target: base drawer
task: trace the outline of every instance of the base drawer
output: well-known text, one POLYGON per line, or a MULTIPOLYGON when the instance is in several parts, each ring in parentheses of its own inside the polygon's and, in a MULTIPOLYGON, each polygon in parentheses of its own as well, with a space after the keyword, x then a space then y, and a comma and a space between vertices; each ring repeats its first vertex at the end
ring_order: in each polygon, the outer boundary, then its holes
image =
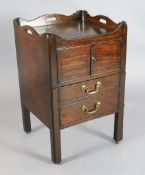
POLYGON ((83 82, 67 86, 62 87, 61 86, 59 90, 60 92, 60 102, 64 102, 72 100, 77 98, 81 98, 86 96, 90 96, 91 97, 99 93, 103 93, 103 92, 108 90, 108 91, 113 88, 118 89, 119 89, 119 82, 120 74, 116 74, 108 76, 101 78, 95 79, 83 82))
POLYGON ((61 106, 60 109, 60 119, 61 127, 64 128, 68 126, 83 122, 89 120, 114 113, 118 111, 118 94, 119 92, 114 89, 112 89, 112 90, 104 92, 103 96, 99 94, 97 96, 88 98, 87 100, 85 97, 85 99, 79 102, 74 103, 67 105, 61 106))

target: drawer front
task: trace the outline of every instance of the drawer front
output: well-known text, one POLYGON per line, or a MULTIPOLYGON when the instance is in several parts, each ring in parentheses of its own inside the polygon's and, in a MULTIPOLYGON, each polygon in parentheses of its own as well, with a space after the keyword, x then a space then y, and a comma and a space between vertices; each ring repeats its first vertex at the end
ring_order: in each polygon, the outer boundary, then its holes
POLYGON ((60 107, 60 120, 61 126, 62 128, 79 123, 99 117, 117 112, 118 110, 118 92, 114 89, 113 89, 109 91, 105 91, 103 96, 102 96, 99 94, 94 98, 95 97, 91 97, 85 100, 83 100, 77 103, 60 107))
POLYGON ((58 76, 59 82, 62 81, 69 81, 73 79, 76 79, 91 75, 90 74, 90 48, 88 45, 85 45, 81 46, 72 48, 68 48, 60 50, 57 50, 58 66, 58 76))
POLYGON ((60 102, 64 102, 78 98, 85 97, 85 96, 89 96, 91 97, 99 93, 103 93, 103 92, 108 90, 108 91, 113 88, 117 90, 118 88, 119 90, 119 74, 114 74, 116 75, 113 75, 102 78, 92 80, 79 83, 67 86, 62 87, 61 86, 59 90, 60 92, 60 102))
POLYGON ((120 49, 121 51, 120 44, 120 40, 116 41, 114 41, 99 43, 95 44, 91 46, 91 73, 92 75, 95 74, 108 71, 112 71, 120 69, 120 49))

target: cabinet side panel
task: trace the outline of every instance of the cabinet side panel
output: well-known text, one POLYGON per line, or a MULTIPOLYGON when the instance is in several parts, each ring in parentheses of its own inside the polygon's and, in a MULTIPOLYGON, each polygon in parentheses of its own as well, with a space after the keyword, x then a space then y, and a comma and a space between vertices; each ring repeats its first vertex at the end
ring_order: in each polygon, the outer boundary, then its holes
POLYGON ((49 123, 51 112, 51 98, 50 83, 49 62, 49 54, 48 41, 45 35, 40 36, 31 29, 30 28, 31 31, 28 35, 27 31, 29 27, 26 26, 24 27, 15 26, 16 47, 17 51, 17 59, 19 75, 19 79, 21 98, 22 104, 35 115, 41 121, 47 126, 49 127, 49 123))

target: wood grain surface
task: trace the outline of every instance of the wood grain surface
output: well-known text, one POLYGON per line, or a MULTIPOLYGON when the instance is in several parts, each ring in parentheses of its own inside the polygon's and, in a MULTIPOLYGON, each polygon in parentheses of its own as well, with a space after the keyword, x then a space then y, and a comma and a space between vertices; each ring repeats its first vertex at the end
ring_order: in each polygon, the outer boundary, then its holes
POLYGON ((94 96, 101 93, 102 93, 103 95, 104 91, 108 91, 113 88, 119 89, 119 86, 120 74, 117 74, 113 75, 100 78, 87 81, 71 85, 62 87, 59 88, 59 90, 60 98, 59 96, 60 102, 66 102, 74 99, 81 98, 82 98, 86 96, 94 96), (97 82, 101 82, 101 87, 99 88, 99 92, 95 94, 89 95, 84 91, 81 90, 81 86, 83 85, 87 85, 85 86, 88 87, 89 91, 93 91, 97 82))
POLYGON ((33 20, 25 20, 21 18, 16 18, 14 21, 15 41, 16 45, 18 69, 23 123, 24 131, 29 133, 31 130, 30 113, 31 112, 50 129, 51 149, 52 161, 55 163, 61 163, 61 129, 110 114, 115 114, 114 131, 114 140, 117 142, 123 139, 123 118, 124 104, 125 82, 126 55, 127 39, 127 26, 126 22, 115 23, 109 18, 102 15, 96 16, 92 16, 86 11, 80 10, 69 16, 58 14, 43 15, 33 20), (88 88, 88 92, 95 91, 95 85, 99 80, 102 84, 97 93, 89 95, 84 91, 81 90, 81 86, 84 85, 88 88), (96 102, 100 102, 101 104, 97 111, 96 102), (84 104, 88 110, 82 111, 82 107, 84 104), (94 111, 94 114, 86 114, 87 112, 91 112, 94 111))

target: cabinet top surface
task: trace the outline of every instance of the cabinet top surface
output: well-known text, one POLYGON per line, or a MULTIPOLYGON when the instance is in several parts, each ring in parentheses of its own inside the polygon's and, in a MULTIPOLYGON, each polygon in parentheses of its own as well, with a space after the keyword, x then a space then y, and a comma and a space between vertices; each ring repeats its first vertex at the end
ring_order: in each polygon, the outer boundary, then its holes
POLYGON ((86 37, 95 36, 103 34, 109 34, 115 32, 119 27, 120 23, 118 23, 118 24, 114 22, 109 18, 105 16, 101 15, 95 16, 91 16, 85 11, 79 11, 70 16, 67 16, 59 14, 52 14, 44 15, 32 20, 27 20, 20 18, 15 19, 16 25, 20 27, 22 30, 23 26, 26 30, 27 28, 30 30, 35 33, 35 32, 39 35, 41 35, 45 33, 52 33, 57 35, 65 39, 74 39, 86 37))
POLYGON ((75 20, 71 21, 62 23, 50 24, 52 25, 38 26, 34 27, 34 28, 37 32, 37 33, 41 34, 48 33, 53 33, 62 37, 62 38, 69 39, 80 38, 90 36, 94 36, 100 34, 105 34, 111 32, 111 29, 108 29, 104 27, 96 25, 96 24, 89 22, 83 22, 78 20, 75 20))

